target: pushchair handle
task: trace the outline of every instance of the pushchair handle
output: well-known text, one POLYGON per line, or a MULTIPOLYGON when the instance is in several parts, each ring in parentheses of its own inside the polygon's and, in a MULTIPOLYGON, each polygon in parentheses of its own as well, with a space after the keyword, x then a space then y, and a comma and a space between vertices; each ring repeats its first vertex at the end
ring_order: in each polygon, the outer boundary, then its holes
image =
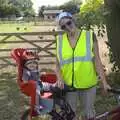
POLYGON ((114 88, 112 88, 107 91, 115 94, 120 94, 120 89, 114 88))

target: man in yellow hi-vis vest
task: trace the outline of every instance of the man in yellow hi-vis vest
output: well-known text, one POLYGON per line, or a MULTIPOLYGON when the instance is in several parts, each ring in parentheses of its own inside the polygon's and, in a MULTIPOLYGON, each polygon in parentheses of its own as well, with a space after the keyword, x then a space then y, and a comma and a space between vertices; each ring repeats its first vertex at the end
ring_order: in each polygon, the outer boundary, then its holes
MULTIPOLYGON (((80 30, 76 27, 75 23, 71 14, 67 12, 61 12, 57 18, 58 22, 60 28, 66 32, 62 34, 60 34, 56 37, 57 41, 57 47, 56 51, 57 59, 57 66, 58 86, 62 87, 64 83, 67 87, 77 88, 78 90, 79 91, 67 93, 66 98, 66 99, 69 103, 74 111, 76 112, 77 98, 78 95, 82 101, 83 115, 83 119, 86 120, 94 120, 95 117, 94 102, 96 94, 96 86, 98 82, 96 72, 97 72, 101 79, 102 86, 104 93, 107 93, 107 89, 110 89, 110 87, 107 83, 105 77, 104 70, 103 70, 101 61, 99 55, 98 49, 98 45, 95 34, 92 31, 80 30)), ((76 117, 75 120, 77 119, 76 117)))

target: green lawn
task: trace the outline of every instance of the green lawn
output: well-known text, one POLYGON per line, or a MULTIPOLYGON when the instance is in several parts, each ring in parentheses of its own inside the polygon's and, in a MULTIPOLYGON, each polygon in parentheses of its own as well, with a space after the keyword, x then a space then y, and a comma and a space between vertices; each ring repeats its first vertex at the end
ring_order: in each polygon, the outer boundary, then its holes
MULTIPOLYGON (((33 23, 16 23, 12 24, 0 24, 0 33, 11 33, 24 32, 31 32, 33 29, 33 23)), ((8 45, 6 45, 3 43, 4 44, 0 44, 0 48, 7 48, 8 45)), ((10 37, 12 38, 7 39, 7 41, 15 40, 17 38, 14 36, 10 37)), ((0 36, 0 40, 2 40, 2 38, 6 37, 4 36, 0 36)))
POLYGON ((0 24, 0 33, 14 32, 28 32, 32 31, 32 28, 33 24, 31 23, 16 23, 14 24, 0 24))

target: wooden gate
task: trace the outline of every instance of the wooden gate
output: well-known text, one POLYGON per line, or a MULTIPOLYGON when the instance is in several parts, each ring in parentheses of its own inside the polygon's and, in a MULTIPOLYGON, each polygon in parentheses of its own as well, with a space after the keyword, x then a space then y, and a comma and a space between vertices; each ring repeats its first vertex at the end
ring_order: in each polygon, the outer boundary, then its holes
POLYGON ((40 60, 40 65, 50 67, 55 64, 55 53, 56 43, 55 36, 58 34, 62 34, 62 31, 59 31, 55 32, 37 32, 15 33, 0 33, 0 69, 7 67, 10 65, 13 66, 15 66, 14 62, 11 59, 10 53, 13 48, 25 48, 33 50, 37 50, 40 60))

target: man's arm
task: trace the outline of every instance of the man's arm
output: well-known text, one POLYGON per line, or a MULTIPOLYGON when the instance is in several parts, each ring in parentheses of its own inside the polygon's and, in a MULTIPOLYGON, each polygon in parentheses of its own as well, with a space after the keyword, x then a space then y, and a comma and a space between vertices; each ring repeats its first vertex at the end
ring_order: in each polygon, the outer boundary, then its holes
POLYGON ((99 53, 99 48, 97 39, 95 33, 93 33, 93 42, 94 40, 93 45, 93 50, 95 59, 94 59, 96 71, 98 74, 101 80, 101 83, 103 84, 101 84, 105 91, 106 93, 108 88, 109 90, 110 87, 107 83, 105 74, 102 62, 101 61, 99 53))
POLYGON ((58 59, 56 57, 56 69, 57 81, 57 86, 61 88, 65 87, 64 86, 64 81, 63 83, 60 71, 60 67, 58 59))

